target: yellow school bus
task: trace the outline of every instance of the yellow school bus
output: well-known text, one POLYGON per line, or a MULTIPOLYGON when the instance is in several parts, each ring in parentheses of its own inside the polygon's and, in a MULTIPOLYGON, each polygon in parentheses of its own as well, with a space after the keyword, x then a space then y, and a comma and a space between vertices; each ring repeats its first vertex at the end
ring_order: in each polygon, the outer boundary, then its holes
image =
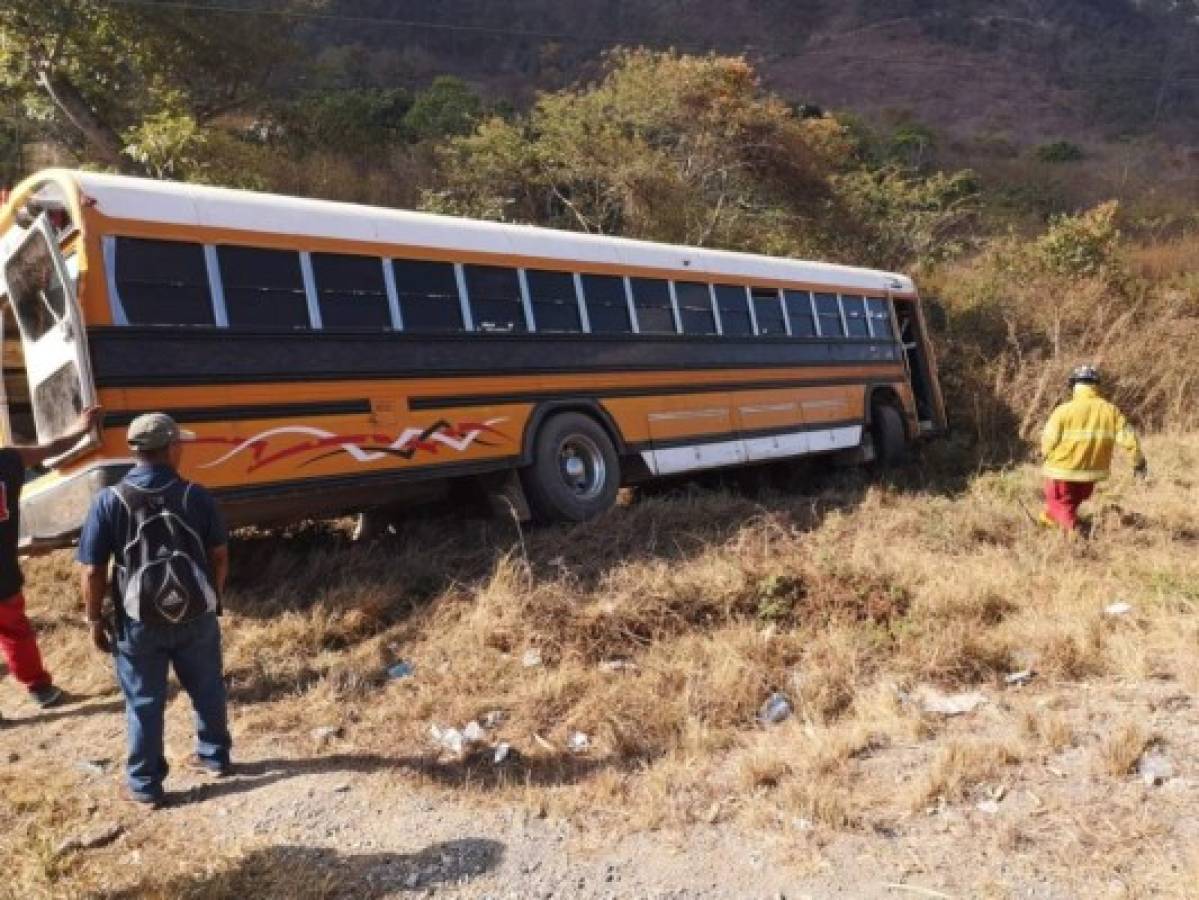
POLYGON ((62 545, 76 537, 89 499, 132 465, 122 426, 143 411, 167 411, 199 438, 185 453, 184 474, 214 490, 233 525, 266 523, 401 505, 466 478, 521 495, 541 519, 580 521, 609 508, 620 485, 678 473, 838 451, 892 460, 912 441, 944 429, 943 405, 919 299, 909 277, 864 269, 79 171, 49 170, 23 181, 0 210, 0 298, 4 369, 0 436, 9 444, 47 441, 63 433, 84 405, 102 403, 105 425, 27 485, 22 506, 23 541, 34 546, 62 545))

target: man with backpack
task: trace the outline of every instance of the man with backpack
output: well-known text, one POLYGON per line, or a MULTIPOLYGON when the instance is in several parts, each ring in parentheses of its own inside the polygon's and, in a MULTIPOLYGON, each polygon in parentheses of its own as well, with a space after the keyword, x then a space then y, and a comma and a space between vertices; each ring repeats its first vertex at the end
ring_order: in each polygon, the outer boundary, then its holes
POLYGON ((227 530, 214 500, 204 488, 180 478, 177 471, 184 443, 195 438, 163 413, 138 416, 128 428, 128 442, 138 462, 121 483, 100 493, 94 500, 80 538, 78 560, 83 566, 82 584, 93 642, 100 651, 114 654, 117 674, 126 702, 128 734, 125 799, 157 808, 164 801, 163 781, 169 770, 164 754, 164 715, 170 666, 194 705, 197 736, 196 751, 188 759, 188 768, 220 776, 229 773, 231 741, 227 721, 227 701, 222 667, 218 601, 228 573, 227 530), (109 561, 113 564, 111 622, 104 614, 104 602, 110 586, 109 561))

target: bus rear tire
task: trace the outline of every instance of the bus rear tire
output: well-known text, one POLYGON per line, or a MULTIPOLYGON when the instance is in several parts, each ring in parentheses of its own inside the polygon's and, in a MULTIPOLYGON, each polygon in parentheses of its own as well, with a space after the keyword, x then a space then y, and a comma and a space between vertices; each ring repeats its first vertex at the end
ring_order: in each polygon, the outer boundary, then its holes
POLYGON ((896 407, 888 403, 875 405, 872 412, 871 430, 874 449, 875 465, 878 469, 885 470, 905 465, 909 458, 909 446, 902 415, 896 407))
POLYGON ((611 440, 604 429, 590 417, 577 413, 564 413, 553 416, 541 425, 535 440, 533 463, 521 472, 527 498, 536 519, 543 522, 583 522, 604 513, 614 505, 620 484, 619 458, 611 440))

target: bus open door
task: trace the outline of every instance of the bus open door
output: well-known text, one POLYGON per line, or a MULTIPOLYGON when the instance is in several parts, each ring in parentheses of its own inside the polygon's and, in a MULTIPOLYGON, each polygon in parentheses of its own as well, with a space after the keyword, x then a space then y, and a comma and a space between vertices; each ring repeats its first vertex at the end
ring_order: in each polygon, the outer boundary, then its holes
MULTIPOLYGON (((76 295, 75 280, 59 249, 57 235, 47 215, 42 214, 11 249, 6 249, 2 264, 6 292, 20 336, 37 443, 45 443, 57 439, 68 431, 85 408, 97 404, 90 368, 84 327, 76 295)), ((48 461, 50 467, 95 445, 96 437, 93 433, 61 458, 48 461)))
POLYGON ((920 304, 909 300, 894 298, 894 305, 898 330, 903 348, 904 360, 917 409, 920 434, 940 433, 946 429, 946 422, 942 397, 939 388, 935 362, 920 304))

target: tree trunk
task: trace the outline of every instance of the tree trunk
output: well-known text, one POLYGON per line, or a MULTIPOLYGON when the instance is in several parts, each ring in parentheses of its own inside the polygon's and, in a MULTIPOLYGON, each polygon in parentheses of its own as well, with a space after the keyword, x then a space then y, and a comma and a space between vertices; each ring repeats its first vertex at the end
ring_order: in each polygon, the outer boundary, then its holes
POLYGON ((85 99, 71 81, 62 76, 43 70, 37 73, 37 83, 46 93, 57 108, 81 134, 100 162, 113 167, 122 172, 139 172, 132 160, 123 153, 124 145, 117 133, 93 111, 85 99))

